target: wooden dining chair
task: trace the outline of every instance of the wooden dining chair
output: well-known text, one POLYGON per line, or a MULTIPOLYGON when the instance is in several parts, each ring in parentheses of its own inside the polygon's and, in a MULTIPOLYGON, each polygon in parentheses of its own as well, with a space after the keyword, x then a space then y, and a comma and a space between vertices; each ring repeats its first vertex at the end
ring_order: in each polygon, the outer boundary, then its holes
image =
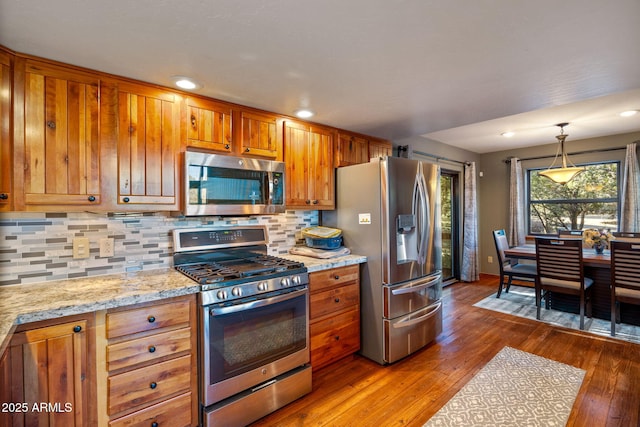
POLYGON ((582 230, 576 230, 558 229, 558 236, 562 238, 564 238, 572 236, 578 238, 582 238, 582 234, 583 234, 582 230))
POLYGON ((513 279, 533 282, 537 274, 535 265, 531 264, 522 264, 515 260, 506 257, 504 251, 510 248, 506 237, 505 230, 501 229, 499 230, 494 230, 493 233, 499 264, 500 272, 500 278, 498 290, 496 298, 500 298, 503 288, 506 294, 509 290, 513 279))
POLYGON ((621 241, 636 242, 640 242, 640 233, 636 232, 613 232, 612 234, 615 240, 621 241))
POLYGON ((620 323, 620 303, 627 303, 636 305, 640 305, 640 243, 636 243, 625 241, 613 240, 611 244, 611 336, 615 336, 616 323, 620 323))
POLYGON ((537 319, 540 320, 542 298, 545 297, 545 307, 549 310, 549 292, 554 292, 579 296, 580 303, 580 330, 584 329, 584 322, 585 308, 588 317, 591 317, 591 301, 590 292, 593 280, 584 276, 582 245, 581 240, 575 239, 543 238, 535 238, 536 248, 537 274, 535 285, 537 319))

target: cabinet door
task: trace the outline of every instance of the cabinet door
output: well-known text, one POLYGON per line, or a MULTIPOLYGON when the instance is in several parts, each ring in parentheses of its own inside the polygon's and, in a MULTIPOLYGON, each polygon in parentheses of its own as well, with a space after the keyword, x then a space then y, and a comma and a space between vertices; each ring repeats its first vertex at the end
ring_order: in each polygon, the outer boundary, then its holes
POLYGON ((336 152, 336 167, 339 167, 368 162, 369 160, 369 142, 367 139, 354 135, 339 133, 336 152))
POLYGON ((88 205, 100 203, 99 112, 99 79, 95 76, 35 61, 27 60, 25 64, 24 83, 24 116, 25 124, 24 147, 24 205, 88 205))
POLYGON ((334 131, 325 128, 315 127, 311 127, 310 132, 310 147, 309 168, 310 172, 309 197, 311 201, 311 205, 317 209, 333 209, 335 206, 335 187, 334 183, 335 175, 333 159, 334 143, 334 131))
POLYGON ((118 142, 118 206, 133 205, 164 205, 163 208, 177 209, 177 196, 178 170, 177 157, 179 148, 180 104, 178 95, 146 86, 123 83, 118 86, 118 115, 119 119, 118 142))
POLYGON ((231 107, 225 104, 212 101, 195 98, 188 98, 186 103, 187 105, 187 142, 188 146, 223 152, 232 152, 232 112, 231 107))
POLYGON ((286 178, 287 206, 303 208, 320 209, 333 209, 335 205, 335 198, 333 156, 334 130, 326 128, 309 126, 305 124, 293 122, 285 122, 284 129, 284 145, 286 169, 286 178))
POLYGON ((11 126, 12 112, 10 111, 12 103, 12 88, 11 79, 13 55, 0 50, 0 211, 8 211, 12 210, 13 204, 12 184, 13 162, 11 155, 12 151, 11 126))
MULTIPOLYGON (((12 372, 10 349, 8 348, 0 357, 0 404, 7 404, 14 403, 11 394, 12 372)), ((6 410, 0 410, 0 427, 11 427, 14 423, 12 418, 17 417, 15 410, 8 410, 14 408, 6 408, 6 410)))
POLYGON ((87 339, 87 321, 73 322, 30 330, 14 334, 10 346, 13 378, 11 401, 28 403, 28 411, 20 415, 21 420, 14 420, 19 426, 23 420, 25 425, 51 426, 55 425, 74 426, 88 426, 88 387, 86 383, 88 354, 87 339))
POLYGON ((277 117, 264 114, 260 114, 241 110, 240 115, 240 138, 242 153, 247 154, 270 158, 276 158, 278 154, 277 131, 277 117))
MULTIPOLYGON (((388 156, 393 156, 393 148, 391 143, 386 141, 369 141, 369 158, 381 157, 388 156)), ((369 159, 366 160, 369 161, 369 159)))

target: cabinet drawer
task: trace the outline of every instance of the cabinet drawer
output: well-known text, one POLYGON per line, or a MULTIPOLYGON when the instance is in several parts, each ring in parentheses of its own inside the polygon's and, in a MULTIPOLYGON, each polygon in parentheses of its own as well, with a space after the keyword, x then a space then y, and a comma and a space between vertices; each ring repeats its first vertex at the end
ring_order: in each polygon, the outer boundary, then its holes
POLYGON ((181 395, 123 417, 114 420, 109 423, 109 427, 148 427, 155 423, 159 426, 184 427, 192 425, 191 414, 191 409, 192 397, 191 392, 181 395))
POLYGON ((110 345, 107 348, 107 367, 108 371, 124 368, 186 351, 191 350, 191 333, 189 328, 183 328, 181 329, 152 335, 141 338, 110 345))
POLYGON ((161 304, 130 310, 120 312, 108 313, 106 318, 107 330, 107 337, 109 339, 122 336, 161 328, 176 325, 188 323, 190 319, 190 306, 189 301, 185 300, 167 304, 161 304))
POLYGON ((358 309, 355 309, 310 325, 310 355, 312 368, 316 369, 355 352, 360 349, 360 315, 358 309))
POLYGON ((359 283, 353 283, 353 284, 331 289, 323 292, 313 293, 310 296, 310 319, 313 320, 325 315, 353 307, 359 305, 359 283))
POLYGON ((122 411, 183 391, 189 390, 191 377, 191 356, 187 355, 182 357, 109 377, 108 382, 108 410, 110 416, 122 411))
POLYGON ((310 281, 310 292, 321 291, 333 287, 342 285, 351 281, 359 281, 359 264, 331 269, 309 273, 310 281))

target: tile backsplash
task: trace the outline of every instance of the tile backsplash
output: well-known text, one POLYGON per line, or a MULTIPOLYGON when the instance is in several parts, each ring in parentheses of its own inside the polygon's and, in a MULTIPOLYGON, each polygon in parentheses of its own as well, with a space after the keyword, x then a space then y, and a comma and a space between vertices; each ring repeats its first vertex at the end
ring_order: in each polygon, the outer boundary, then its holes
POLYGON ((288 211, 284 214, 246 217, 174 217, 165 213, 131 214, 67 213, 10 213, 0 214, 0 285, 22 284, 127 272, 145 269, 172 267, 173 244, 170 232, 176 228, 241 225, 266 225, 270 242, 268 250, 271 255, 284 254, 301 239, 301 229, 318 224, 318 211, 288 211), (73 240, 77 237, 89 237, 90 257, 82 259, 73 259, 73 240), (99 239, 109 237, 114 239, 114 257, 102 258, 99 253, 99 239))

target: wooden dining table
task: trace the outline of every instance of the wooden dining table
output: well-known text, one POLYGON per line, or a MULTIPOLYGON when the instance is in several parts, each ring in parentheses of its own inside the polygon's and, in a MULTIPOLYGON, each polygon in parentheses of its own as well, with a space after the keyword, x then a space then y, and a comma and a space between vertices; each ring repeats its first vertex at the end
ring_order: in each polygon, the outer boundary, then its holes
MULTIPOLYGON (((593 248, 583 248, 583 257, 584 275, 594 281, 591 292, 593 317, 610 320, 611 306, 610 286, 611 282, 611 258, 610 251, 606 250, 601 254, 597 254, 593 248)), ((579 313, 579 302, 576 296, 550 293, 550 300, 551 308, 574 313, 579 313)), ((519 246, 514 246, 504 252, 506 257, 514 259, 536 260, 535 244, 526 244, 519 246)), ((621 322, 640 326, 640 306, 624 304, 621 310, 621 322)))

